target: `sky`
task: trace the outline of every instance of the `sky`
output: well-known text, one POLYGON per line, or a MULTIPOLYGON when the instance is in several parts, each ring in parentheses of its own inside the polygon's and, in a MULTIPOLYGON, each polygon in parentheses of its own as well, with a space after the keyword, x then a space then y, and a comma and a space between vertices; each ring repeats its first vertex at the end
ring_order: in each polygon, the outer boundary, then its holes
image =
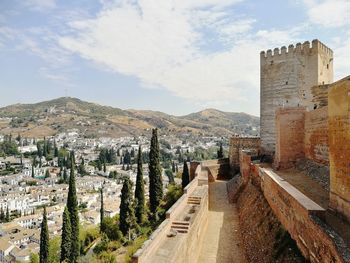
POLYGON ((259 84, 260 78, 259 51, 318 39, 334 50, 334 71, 336 80, 350 74, 350 0, 151 0, 0 0, 0 107, 16 103, 32 103, 64 96, 77 97, 84 100, 126 109, 144 109, 161 111, 176 115, 182 115, 208 108, 259 115, 259 84))

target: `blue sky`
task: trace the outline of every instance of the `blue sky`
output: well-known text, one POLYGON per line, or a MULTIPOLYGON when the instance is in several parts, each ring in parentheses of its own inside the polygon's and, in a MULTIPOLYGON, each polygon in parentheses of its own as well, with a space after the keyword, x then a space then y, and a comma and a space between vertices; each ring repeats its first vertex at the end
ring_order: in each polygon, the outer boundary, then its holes
POLYGON ((180 115, 208 108, 215 108, 226 111, 243 112, 259 115, 259 51, 267 49, 318 38, 335 51, 334 67, 336 80, 350 73, 350 21, 348 17, 350 10, 350 0, 287 0, 283 1, 237 0, 95 0, 0 0, 0 106, 18 103, 30 103, 60 97, 65 95, 124 109, 144 109, 157 110, 176 115, 180 115))

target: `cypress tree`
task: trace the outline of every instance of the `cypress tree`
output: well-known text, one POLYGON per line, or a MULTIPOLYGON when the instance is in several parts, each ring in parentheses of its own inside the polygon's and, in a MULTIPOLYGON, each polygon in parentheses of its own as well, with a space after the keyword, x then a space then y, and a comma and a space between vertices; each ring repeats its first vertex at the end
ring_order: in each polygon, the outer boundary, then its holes
POLYGON ((71 168, 69 182, 69 190, 67 200, 67 207, 69 212, 70 218, 72 238, 71 239, 71 245, 70 258, 69 262, 74 263, 78 262, 78 258, 80 253, 79 245, 79 225, 78 204, 76 192, 75 178, 74 171, 74 161, 72 156, 71 159, 71 168))
POLYGON ((40 146, 39 142, 37 142, 37 153, 40 159, 42 157, 42 153, 41 144, 40 146))
POLYGON ((66 166, 63 171, 63 179, 66 184, 68 182, 68 178, 66 166))
POLYGON ((105 174, 106 172, 106 162, 104 161, 103 166, 103 170, 105 174))
POLYGON ((34 163, 33 161, 32 168, 32 173, 31 177, 34 178, 35 178, 34 164, 34 163))
POLYGON ((44 206, 43 219, 41 226, 40 243, 40 255, 39 257, 40 261, 38 262, 43 263, 47 263, 49 258, 49 237, 47 221, 46 208, 44 206))
POLYGON ((46 141, 46 137, 44 137, 43 148, 43 156, 45 156, 46 158, 47 152, 47 146, 46 141))
POLYGON ((175 173, 176 171, 175 163, 176 162, 172 161, 172 172, 175 173))
POLYGON ((188 162, 184 161, 183 169, 182 178, 182 187, 183 189, 188 185, 190 180, 189 176, 189 172, 188 168, 187 163, 188 162))
POLYGON ((57 145, 56 140, 54 140, 54 157, 58 157, 59 155, 59 151, 57 145))
POLYGON ((124 180, 123 186, 121 192, 120 214, 119 227, 120 231, 122 232, 124 236, 128 235, 130 240, 130 238, 131 232, 137 227, 136 223, 136 219, 134 213, 133 201, 132 190, 132 184, 128 176, 124 180))
POLYGON ((101 198, 100 213, 100 231, 102 234, 103 230, 103 226, 104 214, 104 206, 103 191, 103 186, 100 190, 101 198))
POLYGON ((157 129, 153 129, 152 134, 150 150, 149 156, 150 160, 149 165, 149 191, 150 205, 150 209, 153 214, 155 214, 163 196, 163 188, 161 174, 162 173, 159 158, 159 145, 157 135, 157 129))
POLYGON ((70 217, 69 212, 67 207, 66 205, 63 214, 63 218, 61 242, 61 249, 60 262, 63 262, 64 260, 68 261, 70 257, 71 247, 71 241, 72 237, 71 228, 70 217))
POLYGON ((5 214, 3 208, 4 207, 1 207, 0 214, 0 221, 2 224, 5 220, 5 214))
POLYGON ((144 184, 143 176, 142 163, 142 159, 141 144, 139 147, 137 161, 137 174, 135 192, 135 201, 136 205, 135 210, 135 214, 137 221, 138 224, 142 224, 144 220, 145 208, 144 184))
POLYGON ((220 159, 224 157, 223 151, 223 147, 221 142, 220 145, 218 152, 217 150, 217 155, 218 159, 220 159))
POLYGON ((7 205, 5 220, 6 222, 10 222, 10 215, 8 206, 7 205))

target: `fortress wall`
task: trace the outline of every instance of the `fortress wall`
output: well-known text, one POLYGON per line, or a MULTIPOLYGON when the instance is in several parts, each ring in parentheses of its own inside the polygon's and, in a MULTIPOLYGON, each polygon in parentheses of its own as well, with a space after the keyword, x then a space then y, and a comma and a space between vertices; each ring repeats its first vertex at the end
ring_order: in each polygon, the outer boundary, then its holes
POLYGON ((278 48, 266 52, 261 52, 260 61, 260 69, 261 89, 260 100, 261 144, 262 152, 270 154, 274 153, 275 147, 276 136, 275 129, 275 113, 278 107, 293 107, 304 106, 309 110, 314 108, 314 103, 312 101, 314 96, 312 87, 317 85, 328 84, 333 81, 333 51, 317 40, 314 40, 311 47, 309 41, 302 44, 298 43, 295 47, 291 45, 287 49, 286 47, 278 48))
POLYGON ((266 199, 274 213, 296 242, 303 255, 312 262, 344 262, 341 252, 337 245, 341 246, 345 244, 340 237, 335 233, 324 227, 319 218, 325 215, 325 210, 295 188, 276 174, 270 169, 260 168, 260 175, 262 182, 263 193, 266 199))
MULTIPOLYGON (((238 200, 238 204, 240 213, 245 213, 246 207, 255 205, 259 202, 259 214, 266 214, 262 220, 273 220, 275 216, 278 221, 288 232, 297 245, 304 257, 312 262, 348 262, 350 259, 350 252, 343 240, 339 235, 322 222, 321 218, 325 217, 326 210, 314 202, 285 180, 279 176, 270 168, 265 168, 266 164, 255 164, 251 162, 248 165, 250 155, 244 151, 241 151, 242 155, 240 166, 243 167, 242 178, 236 178, 236 185, 228 189, 228 194, 234 197, 234 201, 238 200), (256 197, 250 201, 244 200, 252 194, 256 197), (269 214, 268 210, 273 211, 273 217, 269 214), (254 185, 260 192, 253 190, 254 185), (268 203, 267 207, 262 208, 266 202, 268 203), (247 182, 243 177, 249 177, 247 182), (250 171, 247 170, 250 164, 250 171), (238 191, 238 197, 235 195, 238 191)), ((257 247, 266 246, 266 254, 273 248, 268 248, 268 244, 258 246, 257 242, 261 242, 258 236, 260 232, 264 232, 264 225, 261 220, 257 222, 258 227, 253 227, 254 221, 259 220, 258 215, 249 215, 252 217, 243 214, 239 217, 245 222, 242 222, 242 235, 251 234, 255 236, 243 237, 243 239, 247 239, 248 249, 247 254, 250 254, 249 248, 254 256, 253 250, 257 247), (244 234, 244 229, 258 228, 251 233, 251 230, 244 234)), ((263 235, 265 240, 273 227, 269 222, 269 230, 263 235)), ((258 259, 254 258, 255 262, 270 262, 258 259)), ((249 213, 253 213, 257 208, 253 208, 249 213)), ((252 256, 247 255, 248 259, 252 256)))
POLYGON ((190 170, 189 168, 190 176, 190 180, 193 180, 195 177, 198 169, 196 169, 200 167, 200 162, 192 161, 194 162, 190 162, 190 170))
POLYGON ((304 136, 305 132, 304 128, 305 118, 305 108, 288 108, 278 109, 276 113, 276 148, 274 164, 276 168, 281 169, 291 168, 291 167, 295 166, 296 160, 300 159, 304 157, 304 136))
POLYGON ((327 106, 305 113, 305 139, 304 137, 305 157, 320 164, 329 165, 329 155, 328 148, 329 150, 328 133, 328 108, 327 106))
POLYGON ((184 190, 184 194, 182 196, 166 213, 166 218, 158 228, 153 233, 150 237, 137 252, 133 255, 132 260, 133 263, 142 263, 161 262, 166 256, 166 262, 180 263, 196 261, 199 256, 202 240, 207 227, 208 215, 208 185, 203 184, 199 184, 199 182, 201 167, 197 165, 195 172, 196 176, 184 190), (170 233, 172 222, 177 221, 184 221, 184 217, 189 216, 191 217, 188 232, 184 234, 180 233, 173 237, 166 236, 170 233), (188 205, 188 198, 191 196, 197 196, 201 197, 200 205, 196 207, 195 213, 189 214, 189 210, 192 205, 188 205))
MULTIPOLYGON (((208 220, 208 194, 203 196, 201 202, 201 206, 200 206, 194 221, 191 224, 189 231, 186 235, 186 242, 183 242, 181 247, 179 247, 178 252, 173 262, 177 263, 194 262, 198 260, 201 249, 201 245, 204 241, 203 239, 207 228, 208 220)), ((208 188, 208 186, 205 187, 208 188)))
POLYGON ((229 162, 230 168, 234 173, 239 171, 239 161, 240 155, 239 153, 240 149, 256 149, 259 153, 260 149, 260 138, 254 137, 231 137, 230 141, 229 154, 229 162))
POLYGON ((339 81, 333 84, 329 92, 329 105, 328 109, 329 123, 329 148, 330 170, 331 177, 330 180, 330 207, 332 208, 344 216, 350 221, 350 163, 349 159, 350 153, 350 77, 339 81))

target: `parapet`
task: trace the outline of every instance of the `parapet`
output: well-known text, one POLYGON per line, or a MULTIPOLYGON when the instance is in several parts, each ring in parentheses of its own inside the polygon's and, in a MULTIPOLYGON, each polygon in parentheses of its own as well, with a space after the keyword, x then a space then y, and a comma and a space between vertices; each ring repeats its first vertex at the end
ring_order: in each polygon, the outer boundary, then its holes
POLYGON ((332 57, 333 57, 333 51, 324 44, 318 40, 314 39, 311 44, 311 46, 309 41, 305 41, 302 45, 302 43, 298 43, 294 46, 293 44, 289 45, 287 50, 286 46, 282 46, 281 48, 274 48, 273 51, 270 49, 265 52, 266 51, 261 51, 260 54, 261 59, 270 59, 275 57, 284 56, 288 56, 292 55, 293 56, 296 54, 302 54, 304 55, 312 53, 323 53, 327 54, 332 57))

